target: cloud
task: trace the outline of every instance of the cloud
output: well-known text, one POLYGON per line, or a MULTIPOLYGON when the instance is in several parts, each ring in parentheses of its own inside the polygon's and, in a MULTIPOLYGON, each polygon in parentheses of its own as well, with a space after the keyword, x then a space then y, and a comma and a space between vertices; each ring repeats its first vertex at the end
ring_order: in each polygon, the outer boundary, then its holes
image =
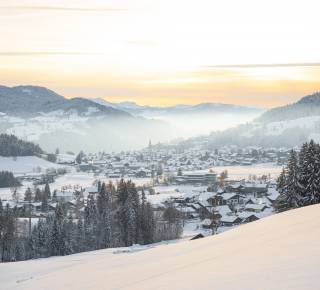
POLYGON ((127 9, 120 8, 106 7, 93 7, 95 8, 87 7, 73 7, 53 6, 0 6, 0 9, 18 10, 29 11, 49 11, 64 12, 62 11, 69 12, 67 11, 74 12, 118 12, 127 11, 127 9))
POLYGON ((225 64, 217 65, 211 65, 205 66, 203 67, 210 68, 265 68, 288 67, 320 67, 320 62, 306 62, 304 63, 283 63, 263 64, 229 64, 223 65, 225 64))
POLYGON ((126 43, 130 45, 143 46, 153 46, 157 45, 157 43, 153 41, 149 41, 137 40, 130 40, 126 42, 126 43))
POLYGON ((39 51, 27 52, 11 51, 13 52, 3 51, 5 52, 0 52, 0 56, 46 56, 65 55, 71 55, 69 56, 76 55, 99 55, 99 53, 94 53, 80 52, 76 52, 50 51, 39 51))

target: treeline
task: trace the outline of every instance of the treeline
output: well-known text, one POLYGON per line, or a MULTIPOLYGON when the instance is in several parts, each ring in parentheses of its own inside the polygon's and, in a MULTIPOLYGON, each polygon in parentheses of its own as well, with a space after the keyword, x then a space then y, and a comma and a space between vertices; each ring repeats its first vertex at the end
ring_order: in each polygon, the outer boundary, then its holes
POLYGON ((0 200, 0 261, 13 261, 72 254, 81 252, 107 248, 129 246, 135 244, 149 244, 163 240, 179 238, 182 232, 182 223, 177 212, 170 207, 164 209, 162 213, 158 214, 147 200, 143 191, 139 194, 133 182, 121 180, 117 187, 112 184, 99 183, 99 190, 97 196, 90 195, 85 206, 77 208, 71 212, 67 203, 58 203, 54 212, 48 214, 46 218, 40 218, 35 226, 30 227, 30 232, 23 235, 19 230, 18 221, 19 212, 17 208, 3 207, 0 200))
POLYGON ((13 135, 4 134, 0 134, 0 156, 6 156, 4 157, 15 156, 29 156, 38 155, 43 153, 43 150, 37 145, 31 142, 24 141, 20 139, 13 135))
POLYGON ((21 185, 19 181, 15 178, 12 172, 6 171, 0 171, 0 188, 13 187, 19 186, 21 185))
POLYGON ((277 181, 278 190, 280 194, 276 201, 275 206, 278 211, 283 211, 294 208, 315 204, 320 202, 320 145, 311 140, 310 142, 304 143, 299 152, 292 150, 286 167, 284 168, 277 181))

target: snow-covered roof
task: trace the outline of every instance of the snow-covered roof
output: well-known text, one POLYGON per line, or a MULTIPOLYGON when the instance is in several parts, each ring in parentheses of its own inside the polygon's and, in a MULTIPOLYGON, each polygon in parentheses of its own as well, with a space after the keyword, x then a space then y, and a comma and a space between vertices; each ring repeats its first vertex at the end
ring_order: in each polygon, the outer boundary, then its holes
POLYGON ((255 214, 251 212, 241 212, 237 214, 241 219, 246 219, 251 216, 254 216, 259 219, 259 217, 255 214))
POLYGON ((232 212, 229 206, 227 205, 223 205, 221 206, 217 206, 216 205, 215 210, 218 211, 221 216, 224 216, 228 214, 232 213, 232 212))
POLYGON ((73 195, 74 193, 70 191, 56 191, 56 197, 73 197, 73 195))
POLYGON ((242 219, 240 217, 236 216, 227 216, 229 215, 221 217, 220 221, 223 222, 233 223, 234 222, 238 219, 242 219))
POLYGON ((244 207, 247 209, 259 210, 263 210, 264 208, 268 208, 268 206, 264 204, 248 204, 244 207))
POLYGON ((220 195, 224 200, 228 200, 234 197, 238 196, 238 194, 236 193, 224 193, 220 195))
POLYGON ((212 221, 213 220, 208 219, 204 219, 201 223, 202 225, 206 225, 207 226, 211 225, 212 221))

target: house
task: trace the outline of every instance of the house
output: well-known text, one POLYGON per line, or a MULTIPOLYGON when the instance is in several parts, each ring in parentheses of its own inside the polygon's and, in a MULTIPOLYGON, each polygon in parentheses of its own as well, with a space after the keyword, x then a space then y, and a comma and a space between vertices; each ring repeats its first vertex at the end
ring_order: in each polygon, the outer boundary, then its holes
POLYGON ((258 218, 255 214, 246 212, 241 212, 243 213, 239 213, 238 215, 243 221, 243 223, 246 223, 254 221, 259 220, 259 216, 258 218))
POLYGON ((209 172, 210 173, 191 173, 183 174, 182 176, 178 176, 176 179, 176 182, 184 184, 215 184, 217 181, 217 175, 218 174, 209 172))
POLYGON ((211 229, 212 227, 212 220, 210 219, 204 219, 201 224, 202 226, 202 228, 207 229, 211 229))
POLYGON ((227 205, 221 205, 223 206, 218 206, 214 208, 215 211, 220 214, 221 217, 228 215, 231 215, 232 213, 232 212, 229 206, 227 205))
POLYGON ((91 187, 86 187, 84 191, 83 192, 83 197, 87 199, 89 195, 96 195, 98 192, 98 187, 96 186, 89 186, 91 187))
POLYGON ((243 193, 250 194, 254 194, 255 197, 261 197, 266 195, 268 191, 268 184, 264 183, 248 183, 244 185, 243 193))
POLYGON ((226 191, 229 192, 242 193, 244 192, 244 188, 246 188, 239 182, 237 182, 233 184, 229 184, 226 188, 226 191))
POLYGON ((55 211, 57 204, 56 202, 50 202, 48 205, 49 212, 50 211, 55 211))
POLYGON ((135 177, 140 178, 144 178, 148 176, 149 174, 150 176, 150 170, 149 170, 142 168, 135 173, 135 177))
POLYGON ((220 225, 223 226, 233 226, 238 225, 242 223, 242 219, 240 217, 236 216, 224 216, 222 217, 221 217, 220 221, 220 225))
POLYGON ((268 194, 267 199, 272 203, 270 204, 274 204, 279 195, 279 192, 275 189, 277 188, 269 188, 268 190, 268 194))
POLYGON ((235 205, 242 204, 244 200, 244 196, 240 195, 236 193, 224 193, 219 196, 221 196, 223 200, 222 205, 227 205, 231 206, 235 205))
POLYGON ((224 201, 222 195, 214 195, 210 197, 207 200, 208 204, 210 204, 212 206, 216 206, 223 205, 224 203, 224 201))
POLYGON ((262 212, 266 209, 270 207, 264 204, 247 204, 245 207, 245 209, 246 211, 255 212, 257 213, 262 212))
POLYGON ((56 201, 65 202, 71 201, 74 197, 74 193, 71 191, 56 191, 54 194, 54 196, 56 200, 56 201))
POLYGON ((194 209, 190 207, 185 207, 184 209, 183 207, 182 213, 184 214, 186 218, 190 219, 197 218, 199 216, 195 209, 194 209))
POLYGON ((198 234, 190 239, 190 240, 194 240, 202 238, 204 238, 204 235, 200 233, 198 234))

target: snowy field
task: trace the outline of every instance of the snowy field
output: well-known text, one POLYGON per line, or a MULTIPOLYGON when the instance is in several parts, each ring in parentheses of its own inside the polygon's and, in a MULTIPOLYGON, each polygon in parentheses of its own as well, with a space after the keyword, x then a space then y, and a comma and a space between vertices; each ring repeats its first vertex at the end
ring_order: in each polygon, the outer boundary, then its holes
MULTIPOLYGON (((271 178, 277 178, 282 170, 282 166, 280 166, 274 163, 260 163, 262 164, 257 164, 245 166, 220 166, 212 167, 211 169, 215 172, 219 174, 223 171, 226 170, 228 171, 228 175, 229 179, 235 180, 246 179, 251 175, 261 176, 264 175, 269 175, 270 173, 271 178)), ((195 172, 208 172, 208 170, 200 170, 198 171, 192 171, 195 172)), ((186 173, 188 172, 183 172, 186 173)))
MULTIPOLYGON (((58 165, 36 157, 18 157, 16 161, 12 158, 0 157, 0 170, 6 170, 13 171, 17 175, 29 174, 35 172, 37 167, 42 169, 43 173, 48 168, 66 167, 71 171, 66 174, 57 178, 54 183, 50 184, 51 190, 60 190, 63 188, 67 188, 71 189, 76 188, 83 188, 91 186, 96 180, 100 180, 106 182, 112 181, 114 183, 118 182, 120 178, 108 178, 103 175, 95 175, 92 173, 80 172, 76 172, 74 168, 65 166, 58 165)), ((218 174, 225 170, 228 170, 229 179, 237 180, 246 179, 251 175, 255 175, 260 176, 264 174, 266 175, 270 174, 271 178, 277 178, 283 168, 272 163, 266 163, 249 166, 222 166, 211 168, 218 174)), ((189 195, 196 192, 206 191, 206 187, 201 187, 190 185, 181 185, 177 186, 157 186, 154 188, 157 194, 148 197, 149 201, 154 204, 158 204, 171 197, 180 197, 189 195)), ((130 178, 138 186, 153 184, 150 178, 130 178)), ((0 189, 0 199, 9 199, 12 194, 10 188, 0 189)), ((23 187, 19 188, 19 192, 23 195, 27 187, 32 187, 32 183, 24 183, 23 187)), ((208 170, 203 170, 195 172, 208 172, 208 170)))
POLYGON ((184 241, 177 243, 163 245, 139 246, 127 248, 102 250, 67 256, 20 262, 0 264, 0 288, 8 290, 106 290, 121 289, 140 290, 144 289, 183 290, 192 290, 196 289, 207 290, 217 289, 222 290, 319 290, 320 260, 319 242, 320 236, 320 205, 315 205, 279 214, 251 223, 243 225, 219 235, 193 241, 184 241))
POLYGON ((0 171, 8 171, 13 172, 15 176, 16 176, 33 173, 45 173, 46 170, 52 168, 64 168, 68 166, 63 165, 63 166, 58 164, 52 163, 38 157, 33 156, 15 157, 4 157, 0 156, 0 171))
MULTIPOLYGON (((95 175, 92 173, 80 172, 76 172, 74 168, 70 168, 71 172, 69 172, 64 175, 57 178, 54 183, 50 183, 50 188, 52 192, 55 190, 68 190, 79 189, 89 187, 93 185, 96 181, 100 180, 104 182, 111 182, 116 183, 121 179, 117 178, 108 178, 103 175, 95 175)), ((0 188, 0 199, 10 199, 12 195, 11 188, 0 188)), ((132 181, 137 185, 151 184, 150 178, 131 178, 132 181)), ((23 182, 23 186, 17 189, 21 197, 29 186, 32 188, 33 186, 31 182, 23 182)))
MULTIPOLYGON (((121 178, 109 178, 104 175, 105 174, 96 175, 92 173, 80 172, 75 172, 75 171, 66 174, 56 179, 54 183, 50 184, 50 188, 53 190, 58 189, 56 190, 61 190, 62 187, 67 187, 65 186, 74 187, 81 187, 83 188, 91 186, 97 181, 99 180, 107 183, 111 182, 115 184, 120 181, 121 178)), ((138 186, 146 184, 151 184, 151 179, 149 178, 126 178, 124 179, 129 179, 133 181, 138 186)))
POLYGON ((201 193, 207 192, 207 186, 184 185, 170 185, 168 186, 162 185, 158 186, 155 186, 153 189, 155 190, 155 194, 151 195, 147 195, 147 198, 150 203, 154 205, 159 205, 166 200, 170 199, 171 198, 187 197, 191 197, 195 195, 199 195, 201 193))

